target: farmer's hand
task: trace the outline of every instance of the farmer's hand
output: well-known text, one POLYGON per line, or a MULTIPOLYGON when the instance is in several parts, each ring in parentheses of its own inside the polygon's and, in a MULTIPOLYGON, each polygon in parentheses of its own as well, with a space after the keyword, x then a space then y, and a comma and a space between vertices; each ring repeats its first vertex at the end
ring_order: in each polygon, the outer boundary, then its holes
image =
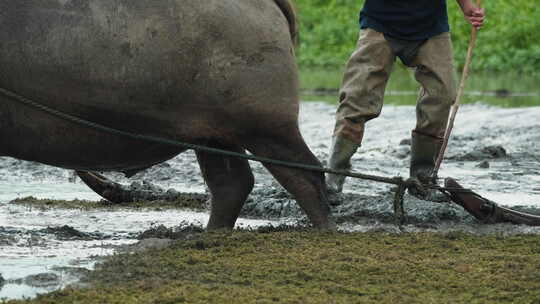
POLYGON ((485 12, 483 8, 473 8, 472 10, 467 13, 465 13, 465 17, 477 30, 481 28, 483 24, 485 16, 485 12))
POLYGON ((483 8, 479 8, 473 5, 471 1, 469 0, 460 0, 460 5, 463 11, 465 17, 469 22, 472 26, 474 26, 477 30, 481 28, 484 22, 485 15, 485 11, 483 8))

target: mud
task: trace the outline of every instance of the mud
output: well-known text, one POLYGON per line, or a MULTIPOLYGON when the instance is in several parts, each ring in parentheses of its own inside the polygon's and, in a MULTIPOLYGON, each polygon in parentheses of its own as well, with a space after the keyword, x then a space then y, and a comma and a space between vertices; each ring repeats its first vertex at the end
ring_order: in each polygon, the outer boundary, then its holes
POLYGON ((97 240, 109 238, 101 233, 88 233, 82 232, 68 225, 65 225, 60 227, 48 227, 39 231, 46 234, 51 234, 55 236, 59 240, 97 240))
MULTIPOLYGON (((0 158, 0 272, 5 281, 0 296, 15 298, 48 291, 50 287, 37 289, 24 282, 28 276, 44 273, 53 273, 62 278, 55 288, 67 286, 76 275, 66 275, 64 270, 47 271, 53 265, 61 267, 91 269, 97 260, 93 257, 112 254, 119 245, 129 251, 166 246, 171 239, 195 237, 198 232, 182 230, 182 220, 200 227, 207 221, 207 213, 165 210, 160 208, 148 210, 138 207, 134 209, 52 209, 6 204, 14 198, 33 195, 39 198, 97 200, 101 199, 89 190, 68 170, 7 158, 0 158)), ((455 128, 439 176, 452 176, 463 185, 504 206, 524 211, 540 214, 540 107, 505 109, 476 104, 462 106, 458 115, 455 128)), ((394 233, 428 231, 446 232, 461 231, 476 234, 498 234, 509 235, 525 233, 540 234, 540 228, 506 224, 487 225, 480 223, 455 204, 427 202, 405 195, 406 225, 398 228, 394 223, 393 205, 393 186, 350 178, 346 182, 343 195, 332 197, 332 212, 341 229, 347 231, 386 231, 394 233)), ((384 106, 382 116, 368 123, 363 145, 352 159, 353 170, 369 174, 407 177, 410 151, 410 133, 415 123, 415 109, 409 106, 384 106)), ((108 178, 145 193, 193 195, 194 201, 206 200, 207 193, 194 153, 189 151, 167 162, 138 173, 129 180, 119 173, 106 173, 108 178)), ((241 217, 252 219, 239 221, 238 227, 277 225, 281 224, 307 226, 307 220, 293 198, 272 178, 261 164, 251 162, 256 184, 242 211, 241 217)), ((324 163, 329 149, 334 120, 335 106, 323 103, 311 102, 301 104, 300 127, 306 141, 316 156, 324 163)))
POLYGON ((202 226, 189 223, 186 222, 178 226, 169 228, 163 225, 156 226, 144 231, 136 237, 140 240, 157 238, 158 239, 187 239, 191 238, 200 233, 204 232, 204 228, 202 226))
POLYGON ((485 147, 469 152, 464 155, 460 155, 450 158, 459 161, 480 161, 484 162, 488 159, 499 159, 508 157, 506 150, 501 146, 497 145, 495 146, 489 146, 485 147))
MULTIPOLYGON (((441 176, 451 176, 472 189, 504 206, 532 206, 533 211, 540 207, 540 189, 537 184, 540 179, 540 148, 538 144, 540 137, 540 125, 537 118, 540 113, 540 108, 501 109, 478 104, 462 106, 458 115, 455 128, 440 172, 441 176)), ((368 123, 363 146, 352 160, 353 170, 365 173, 388 176, 408 176, 408 162, 410 151, 410 130, 414 127, 415 119, 414 106, 386 106, 381 117, 368 123)), ((129 180, 119 173, 108 173, 107 176, 131 189, 142 193, 141 198, 166 197, 173 199, 181 192, 194 191, 203 194, 206 190, 193 152, 187 152, 166 163, 160 164, 137 174, 129 180)), ((333 208, 333 212, 339 222, 347 222, 364 217, 381 222, 391 222, 393 218, 391 186, 362 180, 349 180, 345 184, 343 195, 332 200, 339 205, 333 208)), ((242 211, 242 216, 267 218, 302 217, 303 213, 289 194, 282 189, 260 164, 251 162, 257 183, 242 211)), ((333 125, 334 106, 323 103, 302 103, 300 122, 301 130, 310 148, 323 163, 327 157, 333 125)), ((435 204, 407 196, 405 200, 409 224, 436 224, 443 220, 464 223, 474 223, 473 219, 457 206, 450 204, 435 204)), ((0 161, 0 181, 17 179, 21 181, 52 180, 73 180, 72 172, 64 170, 3 157, 0 161)))
MULTIPOLYGON (((165 189, 145 180, 140 182, 138 181, 134 182, 127 186, 126 185, 116 184, 115 190, 110 191, 118 191, 119 193, 123 193, 121 202, 125 202, 144 201, 148 202, 151 201, 170 201, 168 202, 178 201, 184 199, 189 199, 190 195, 186 197, 185 193, 181 193, 174 189, 173 188, 165 189)), ((116 203, 119 201, 112 200, 116 203)))

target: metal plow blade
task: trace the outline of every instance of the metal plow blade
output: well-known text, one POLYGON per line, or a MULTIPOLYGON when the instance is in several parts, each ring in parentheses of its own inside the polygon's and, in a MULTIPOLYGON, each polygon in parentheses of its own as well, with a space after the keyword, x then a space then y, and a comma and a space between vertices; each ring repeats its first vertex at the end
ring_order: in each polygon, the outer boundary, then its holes
POLYGON ((451 178, 445 178, 445 191, 449 194, 452 201, 462 206, 467 211, 477 219, 485 223, 497 223, 508 222, 516 224, 523 224, 531 226, 540 226, 540 216, 521 212, 498 206, 496 203, 485 198, 476 193, 464 188, 451 178))

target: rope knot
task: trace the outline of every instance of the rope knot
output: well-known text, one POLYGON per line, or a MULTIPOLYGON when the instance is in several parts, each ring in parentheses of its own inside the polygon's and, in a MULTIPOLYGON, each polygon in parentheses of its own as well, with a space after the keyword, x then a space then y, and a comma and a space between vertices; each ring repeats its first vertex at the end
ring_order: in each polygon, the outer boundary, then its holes
POLYGON ((424 183, 419 179, 415 177, 411 177, 404 181, 404 182, 406 189, 407 187, 408 192, 418 197, 423 197, 427 196, 429 190, 428 189, 426 184, 424 183))

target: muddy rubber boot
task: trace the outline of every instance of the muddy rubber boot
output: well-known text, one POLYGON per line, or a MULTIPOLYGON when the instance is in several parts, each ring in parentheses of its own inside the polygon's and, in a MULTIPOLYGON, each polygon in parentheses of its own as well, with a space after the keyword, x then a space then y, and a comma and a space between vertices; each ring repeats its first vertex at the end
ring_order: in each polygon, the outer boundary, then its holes
MULTIPOLYGON (((341 136, 333 136, 332 146, 328 160, 328 164, 331 169, 338 170, 350 170, 351 166, 350 160, 351 158, 357 150, 360 144, 345 138, 341 136)), ((345 176, 332 174, 327 174, 326 179, 327 187, 330 194, 341 193, 345 179, 345 176)))
POLYGON ((408 190, 410 194, 420 199, 425 200, 439 202, 448 201, 448 198, 438 190, 426 188, 425 186, 436 185, 436 179, 432 176, 436 160, 442 145, 442 140, 429 136, 424 135, 413 131, 412 136, 411 146, 410 177, 420 186, 408 190))

